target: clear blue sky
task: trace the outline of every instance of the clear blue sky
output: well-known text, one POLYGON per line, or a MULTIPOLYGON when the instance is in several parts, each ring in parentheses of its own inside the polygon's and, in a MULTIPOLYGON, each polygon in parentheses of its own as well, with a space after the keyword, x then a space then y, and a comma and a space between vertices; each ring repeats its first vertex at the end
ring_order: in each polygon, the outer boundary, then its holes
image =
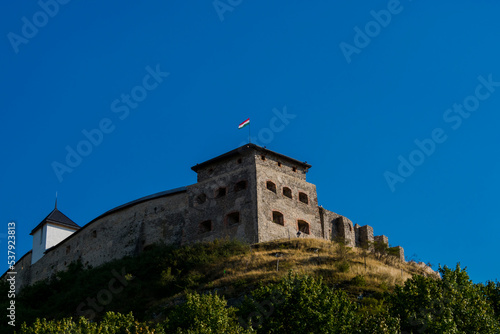
MULTIPOLYGON (((422 261, 452 266, 461 261, 475 282, 499 279, 498 237, 500 233, 499 198, 500 50, 498 45, 500 4, 489 1, 351 1, 324 2, 223 0, 190 2, 158 1, 67 1, 56 8, 51 0, 44 10, 37 2, 8 2, 0 12, 0 60, 1 150, 0 196, 1 246, 6 249, 7 222, 16 220, 18 258, 32 248, 29 233, 53 208, 56 190, 59 194, 59 209, 81 226, 114 207, 146 195, 197 182, 191 166, 242 145, 247 139, 247 130, 237 130, 238 124, 250 116, 255 143, 312 164, 307 180, 317 185, 319 203, 361 225, 373 225, 376 234, 387 234, 392 245, 403 245, 406 255, 422 261), (79 161, 66 162, 67 148, 88 154, 79 161), (291 115, 285 126, 273 121, 276 111, 284 111, 291 115), (86 147, 84 131, 94 134, 94 144, 86 147), (108 132, 101 137, 91 130, 101 127, 108 132), (415 144, 416 139, 426 144, 425 153, 415 144), (54 161, 59 168, 59 178, 54 170, 54 161)), ((0 269, 7 269, 5 254, 0 269)))

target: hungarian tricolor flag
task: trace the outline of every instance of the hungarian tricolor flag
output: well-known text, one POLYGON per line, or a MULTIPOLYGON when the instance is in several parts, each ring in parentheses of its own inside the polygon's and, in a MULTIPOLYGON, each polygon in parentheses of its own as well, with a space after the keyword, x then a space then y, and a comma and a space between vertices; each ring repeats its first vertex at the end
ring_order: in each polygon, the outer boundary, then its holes
POLYGON ((239 124, 238 128, 240 129, 250 124, 250 118, 249 118, 243 122, 240 124, 239 124))

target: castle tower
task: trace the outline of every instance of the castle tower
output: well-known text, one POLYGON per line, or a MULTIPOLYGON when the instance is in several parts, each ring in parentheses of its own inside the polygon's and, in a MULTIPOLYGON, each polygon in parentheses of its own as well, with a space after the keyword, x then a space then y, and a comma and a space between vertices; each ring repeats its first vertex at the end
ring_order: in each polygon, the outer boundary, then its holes
POLYGON ((33 236, 33 244, 31 262, 33 264, 43 257, 46 250, 56 245, 79 229, 80 227, 60 211, 57 208, 57 199, 54 210, 33 229, 30 234, 33 236))
POLYGON ((323 230, 320 222, 315 185, 306 182, 306 173, 311 166, 305 163, 253 144, 248 144, 192 167, 198 175, 198 183, 187 187, 188 199, 188 206, 182 242, 187 242, 216 239, 230 236, 251 243, 261 242, 281 238, 296 237, 298 231, 304 237, 311 236, 323 238, 323 230))

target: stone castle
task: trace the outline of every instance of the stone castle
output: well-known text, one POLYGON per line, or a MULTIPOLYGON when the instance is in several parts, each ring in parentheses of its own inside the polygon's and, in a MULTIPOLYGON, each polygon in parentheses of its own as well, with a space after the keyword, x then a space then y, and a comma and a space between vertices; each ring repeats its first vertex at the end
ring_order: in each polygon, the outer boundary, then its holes
MULTIPOLYGON (((246 145, 191 167, 197 174, 197 183, 141 198, 109 210, 82 227, 79 226, 57 209, 57 202, 55 209, 32 230, 34 248, 16 262, 16 289, 50 277, 57 272, 65 270, 71 262, 80 261, 86 266, 98 266, 111 260, 138 254, 146 247, 155 243, 163 243, 177 245, 228 237, 251 243, 257 243, 286 238, 304 237, 340 241, 351 247, 384 243, 388 245, 388 237, 374 235, 372 227, 355 225, 347 218, 326 209, 318 205, 316 186, 306 181, 306 175, 311 165, 253 144, 246 145)), ((398 246, 393 249, 404 262, 404 250, 398 246)))

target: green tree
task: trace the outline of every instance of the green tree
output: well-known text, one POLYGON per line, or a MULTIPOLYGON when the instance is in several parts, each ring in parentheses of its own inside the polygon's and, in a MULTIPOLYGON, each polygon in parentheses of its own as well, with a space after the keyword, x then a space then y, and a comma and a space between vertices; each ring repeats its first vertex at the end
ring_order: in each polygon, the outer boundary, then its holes
POLYGON ((246 299, 240 309, 240 322, 258 327, 258 333, 354 333, 356 318, 356 305, 351 302, 343 291, 333 290, 324 284, 321 279, 317 280, 310 276, 299 277, 291 273, 279 283, 261 287, 252 292, 252 297, 246 299))
POLYGON ((100 323, 90 321, 81 316, 77 323, 70 318, 66 318, 59 320, 53 320, 49 321, 45 319, 37 319, 34 323, 29 326, 24 323, 21 325, 20 334, 53 334, 57 333, 72 334, 160 334, 165 334, 162 328, 158 327, 155 330, 144 323, 137 322, 131 312, 126 315, 112 312, 108 312, 100 323))
POLYGON ((442 276, 442 280, 417 275, 405 282, 404 286, 397 286, 390 298, 392 315, 401 319, 401 331, 409 333, 499 333, 500 329, 498 321, 495 319, 493 309, 482 291, 481 286, 474 284, 469 278, 466 270, 457 265, 455 271, 446 267, 438 268, 442 276))
POLYGON ((488 301, 489 301, 493 308, 495 315, 496 319, 500 321, 500 282, 497 281, 496 283, 492 281, 488 281, 485 286, 482 287, 484 293, 488 301))
POLYGON ((169 333, 188 334, 200 334, 223 333, 227 334, 246 333, 252 333, 253 329, 245 330, 239 325, 235 315, 235 308, 227 308, 227 303, 224 298, 217 295, 202 295, 195 293, 188 293, 186 302, 178 306, 172 310, 164 324, 165 331, 169 333))

